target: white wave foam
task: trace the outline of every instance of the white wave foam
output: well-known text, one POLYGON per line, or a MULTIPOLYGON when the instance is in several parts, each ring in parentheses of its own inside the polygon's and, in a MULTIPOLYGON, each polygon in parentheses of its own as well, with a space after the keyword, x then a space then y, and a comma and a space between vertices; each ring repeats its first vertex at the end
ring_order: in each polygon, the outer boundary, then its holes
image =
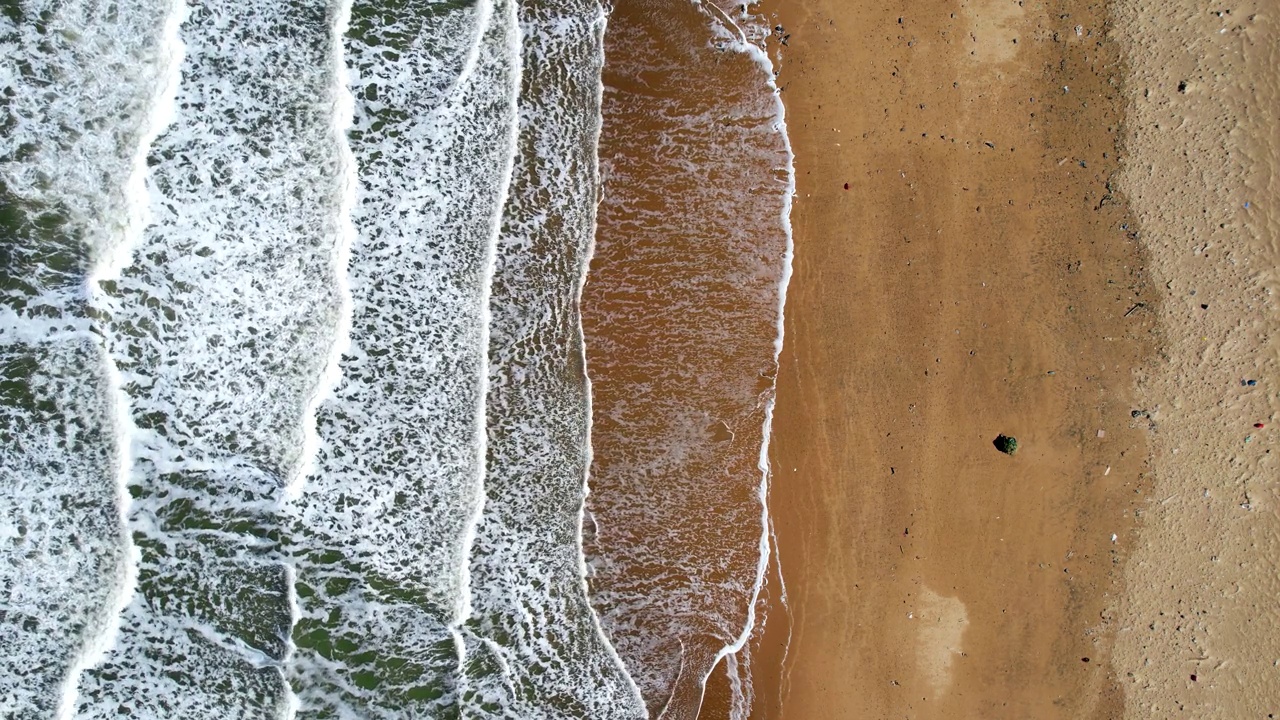
MULTIPOLYGON (((90 303, 100 308, 109 308, 111 302, 101 291, 102 282, 116 280, 151 220, 147 159, 155 139, 171 124, 184 48, 179 36, 179 28, 186 15, 185 0, 176 0, 170 3, 159 40, 157 80, 131 162, 131 170, 125 189, 128 217, 122 238, 106 257, 99 256, 99 266, 89 275, 87 284, 90 303)), ((132 468, 131 441, 136 429, 129 411, 128 399, 123 389, 123 380, 116 363, 108 356, 105 360, 108 393, 113 397, 117 446, 116 495, 124 568, 116 588, 106 605, 110 619, 98 636, 93 639, 73 665, 64 684, 56 717, 67 720, 74 715, 80 677, 86 669, 98 665, 114 646, 120 629, 121 616, 136 592, 139 554, 127 526, 132 504, 128 488, 132 468)))
MULTIPOLYGON (((508 200, 517 151, 519 128, 513 117, 506 125, 508 151, 499 181, 500 192, 490 218, 491 234, 486 246, 484 269, 481 282, 480 313, 480 345, 483 350, 486 369, 489 363, 490 328, 492 321, 490 306, 503 210, 508 200)), ((461 556, 467 559, 471 557, 485 505, 485 460, 488 451, 487 420, 487 398, 489 390, 489 372, 481 373, 478 396, 474 411, 475 432, 478 442, 476 473, 477 500, 464 530, 461 556)), ((523 74, 520 29, 517 19, 515 3, 508 0, 496 9, 502 13, 501 23, 511 29, 506 35, 507 43, 504 50, 512 65, 512 80, 508 87, 507 104, 513 109, 518 107, 521 79, 523 74)), ((470 561, 463 561, 460 570, 459 606, 450 626, 459 650, 459 675, 465 688, 467 654, 463 626, 473 615, 470 561)), ((492 0, 481 2, 487 13, 482 20, 486 28, 492 21, 495 10, 492 0)), ((475 62, 470 62, 464 74, 474 73, 475 62)))
POLYGON ((336 216, 338 229, 332 261, 339 304, 333 342, 319 383, 306 404, 304 412, 301 460, 286 480, 283 498, 285 502, 296 500, 300 496, 306 477, 314 472, 320 441, 316 426, 316 413, 320 404, 331 397, 341 378, 341 359, 350 346, 352 307, 351 291, 348 275, 352 244, 357 233, 352 216, 357 203, 358 167, 348 140, 348 134, 354 123, 354 100, 350 88, 343 41, 350 23, 352 0, 339 0, 335 6, 330 27, 331 49, 329 61, 333 80, 328 92, 332 100, 332 141, 338 152, 339 200, 336 216))
POLYGON ((138 717, 282 717, 292 704, 283 672, 295 610, 289 592, 291 575, 282 552, 281 500, 305 465, 308 403, 319 392, 341 327, 342 185, 341 130, 332 126, 342 109, 335 88, 329 3, 193 2, 181 33, 187 45, 172 123, 151 149, 153 223, 117 279, 104 287, 104 303, 111 308, 104 335, 122 377, 136 429, 130 486, 134 499, 130 522, 139 552, 138 593, 126 609, 115 647, 101 665, 84 674, 78 712, 82 717, 114 717, 122 706, 138 717))
POLYGON ((640 695, 604 636, 586 597, 580 539, 588 457, 589 404, 577 307, 593 232, 597 186, 595 150, 599 131, 601 44, 605 15, 599 5, 590 1, 520 5, 523 63, 518 154, 506 207, 491 298, 487 500, 472 551, 472 618, 465 624, 475 663, 467 677, 474 694, 463 707, 464 716, 480 718, 645 718, 640 695))
POLYGON ((79 677, 112 645, 121 605, 128 600, 133 582, 132 547, 123 520, 129 504, 123 483, 131 463, 128 442, 131 428, 116 369, 102 348, 99 282, 110 277, 146 222, 138 207, 145 196, 145 152, 164 122, 172 58, 169 3, 137 3, 123 9, 90 2, 36 2, 8 7, 0 18, 0 84, 7 92, 0 114, 0 201, 6 206, 4 286, 0 327, 0 369, 5 379, 0 415, 6 446, 0 464, 7 481, 0 490, 0 516, 7 518, 1 555, 0 586, 7 588, 0 631, 0 703, 17 715, 67 717, 73 711, 79 677))
MULTIPOLYGON (((347 136, 354 122, 354 98, 351 92, 343 41, 350 24, 353 0, 338 0, 334 11, 330 32, 333 110, 332 130, 334 143, 338 150, 338 164, 341 187, 337 215, 338 231, 334 251, 335 280, 340 301, 334 341, 318 387, 306 404, 303 423, 304 430, 302 460, 292 478, 286 481, 281 501, 288 503, 300 497, 307 477, 314 473, 320 445, 316 416, 320 403, 331 397, 341 378, 341 359, 350 347, 352 308, 352 295, 348 277, 352 244, 357 233, 352 217, 357 200, 358 167, 347 136)), ((285 563, 290 635, 286 644, 284 664, 291 664, 298 651, 292 634, 302 616, 297 591, 297 570, 293 560, 285 563)), ((301 701, 291 684, 286 682, 284 720, 294 720, 301 706, 301 701)))
POLYGON ((468 646, 460 628, 470 614, 467 558, 482 500, 488 295, 501 209, 512 166, 518 67, 516 24, 511 3, 483 1, 472 6, 402 7, 356 2, 347 43, 357 108, 350 141, 361 170, 360 201, 352 216, 358 232, 350 263, 353 310, 351 341, 339 387, 320 407, 317 423, 322 445, 312 478, 291 511, 296 518, 300 622, 291 680, 300 696, 299 713, 358 717, 453 716, 465 686, 468 646), (370 675, 381 678, 376 687, 363 684, 370 675))

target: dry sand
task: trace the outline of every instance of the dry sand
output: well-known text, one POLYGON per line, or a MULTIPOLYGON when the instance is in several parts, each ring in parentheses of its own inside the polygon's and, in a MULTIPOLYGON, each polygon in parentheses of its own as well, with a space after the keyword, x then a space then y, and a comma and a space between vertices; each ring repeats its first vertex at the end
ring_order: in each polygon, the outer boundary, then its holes
POLYGON ((1138 545, 1128 565, 1113 662, 1126 687, 1126 717, 1269 718, 1280 716, 1280 510, 1275 434, 1280 392, 1278 318, 1275 300, 1280 238, 1280 2, 1231 3, 1217 7, 1195 1, 1125 3, 1116 11, 1116 33, 1130 59, 1126 88, 1130 101, 1121 189, 1131 200, 1149 256, 1152 282, 1160 291, 1160 352, 1139 383, 1139 394, 1156 427, 1151 444, 1156 484, 1151 504, 1144 508, 1138 545))
POLYGON ((797 252, 775 424, 772 503, 789 603, 773 607, 768 633, 757 643, 755 718, 990 718, 1172 717, 1267 717, 1280 695, 1276 559, 1280 543, 1271 424, 1277 404, 1275 313, 1276 215, 1276 3, 1217 16, 1188 2, 1116 5, 1002 0, 939 3, 805 0, 776 9, 789 43, 781 51, 781 76, 799 180, 793 219, 797 252), (1018 437, 1020 452, 1007 458, 991 446, 998 432, 1018 437))

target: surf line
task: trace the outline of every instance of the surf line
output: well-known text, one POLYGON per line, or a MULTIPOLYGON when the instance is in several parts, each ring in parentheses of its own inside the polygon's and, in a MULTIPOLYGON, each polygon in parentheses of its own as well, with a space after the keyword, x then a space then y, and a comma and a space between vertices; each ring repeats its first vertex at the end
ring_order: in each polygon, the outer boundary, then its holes
POLYGON ((486 243, 478 311, 480 322, 478 380, 475 404, 472 409, 476 446, 476 472, 470 513, 464 526, 459 560, 459 595, 449 627, 458 657, 457 671, 460 685, 465 689, 467 650, 462 628, 473 615, 470 559, 485 509, 488 444, 487 423, 492 315, 491 306, 492 288, 497 266, 497 250, 502 231, 502 219, 510 194, 518 150, 519 125, 518 106, 523 75, 523 36, 518 20, 516 0, 496 0, 502 5, 498 9, 494 0, 480 0, 477 10, 479 15, 476 38, 458 79, 450 90, 451 94, 460 91, 474 74, 478 65, 484 39, 492 23, 501 22, 506 29, 504 51, 512 70, 507 90, 506 107, 509 112, 505 117, 507 150, 500 173, 499 192, 489 218, 490 233, 486 243))
POLYGON ((309 476, 314 473, 320 442, 316 421, 319 405, 331 398, 342 377, 341 360, 349 348, 353 307, 349 276, 351 249, 357 234, 353 219, 358 182, 358 170, 348 135, 354 123, 354 97, 350 88, 344 42, 351 18, 352 0, 340 0, 334 8, 330 26, 330 65, 332 81, 329 88, 333 111, 331 137, 338 154, 338 203, 335 212, 337 230, 332 255, 333 281, 337 290, 339 304, 333 339, 325 366, 305 406, 302 422, 304 436, 300 458, 292 473, 285 481, 283 502, 298 500, 309 476))
MULTIPOLYGON (((303 440, 299 461, 284 484, 279 503, 281 509, 301 496, 307 478, 315 472, 320 445, 317 416, 320 405, 331 397, 342 379, 341 360, 350 347, 353 303, 349 277, 351 250, 357 234, 353 219, 357 200, 358 168, 349 140, 349 133, 354 123, 354 97, 350 88, 344 41, 349 29, 353 0, 339 0, 334 7, 329 29, 331 82, 329 88, 332 111, 331 138, 338 155, 338 204, 335 210, 336 232, 332 254, 332 279, 337 291, 339 305, 332 342, 325 366, 305 406, 302 418, 303 440)), ((297 592, 297 567, 287 558, 282 558, 285 571, 290 621, 290 632, 280 669, 283 674, 298 650, 291 633, 301 616, 297 592)), ((301 703, 287 677, 284 682, 285 704, 282 717, 291 720, 296 716, 301 703)))
MULTIPOLYGON (((103 248, 86 280, 85 291, 91 307, 110 310, 112 299, 102 290, 102 283, 118 279, 152 220, 147 182, 149 176, 148 159, 154 142, 173 120, 185 51, 179 29, 189 13, 185 0, 171 0, 158 37, 154 84, 133 150, 124 190, 126 216, 121 226, 108 230, 107 247, 103 248)), ((59 720, 70 720, 75 713, 80 680, 85 671, 98 665, 116 644, 124 611, 132 601, 137 589, 140 553, 133 541, 129 525, 132 501, 128 486, 134 463, 132 445, 137 429, 133 421, 122 375, 108 348, 104 346, 99 348, 113 415, 115 498, 120 548, 117 586, 109 596, 98 633, 86 639, 84 647, 71 664, 63 681, 55 717, 59 720)))
MULTIPOLYGON (((756 606, 762 591, 772 554, 772 519, 768 504, 772 475, 769 453, 776 396, 777 373, 784 342, 786 297, 792 275, 795 250, 791 215, 796 186, 794 155, 787 128, 785 108, 776 80, 775 67, 765 48, 749 41, 744 30, 722 9, 712 2, 691 0, 695 7, 708 16, 712 23, 731 35, 724 47, 746 54, 759 65, 765 79, 765 87, 771 92, 776 114, 774 128, 781 138, 785 152, 785 170, 786 184, 779 220, 786 241, 779 283, 773 361, 774 374, 772 386, 765 400, 762 438, 758 461, 761 478, 757 491, 761 513, 761 532, 758 544, 758 559, 755 577, 747 606, 747 617, 740 635, 720 650, 699 683, 700 693, 698 707, 704 702, 707 682, 721 660, 742 650, 757 627, 756 606)), ((742 709, 749 714, 742 697, 734 697, 734 720, 740 720, 736 709, 742 709)), ((782 569, 779 563, 777 571, 781 583, 782 569)), ((665 707, 658 720, 667 715, 665 707)), ((741 691, 734 685, 735 695, 741 691)))

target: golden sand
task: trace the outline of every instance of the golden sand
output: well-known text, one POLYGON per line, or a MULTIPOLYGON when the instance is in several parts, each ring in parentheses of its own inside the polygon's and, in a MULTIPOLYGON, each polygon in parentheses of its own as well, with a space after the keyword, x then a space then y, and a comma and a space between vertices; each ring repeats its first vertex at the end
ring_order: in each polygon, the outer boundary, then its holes
POLYGON ((950 2, 939 5, 808 0, 776 10, 786 35, 781 74, 799 184, 793 217, 797 257, 790 297, 772 457, 775 476, 771 499, 790 605, 776 606, 755 672, 759 718, 1014 718, 1265 717, 1280 694, 1277 663, 1277 497, 1270 424, 1276 412, 1276 167, 1276 3, 1213 16, 1195 3, 950 2), (1021 450, 1009 458, 991 446, 999 432, 1018 437, 1021 450), (1241 393, 1243 378, 1257 379, 1255 391, 1241 393))
POLYGON ((1142 514, 1142 532, 1126 571, 1126 590, 1118 615, 1114 665, 1126 688, 1126 717, 1270 718, 1280 716, 1280 505, 1274 424, 1280 404, 1280 341, 1275 296, 1280 253, 1280 3, 1248 2, 1219 7, 1178 0, 1119 4, 1114 30, 1128 56, 1126 157, 1119 185, 1130 199, 1149 252, 1152 285, 1160 290, 1160 351, 1139 381, 1139 395, 1151 412, 1154 491, 1142 514))

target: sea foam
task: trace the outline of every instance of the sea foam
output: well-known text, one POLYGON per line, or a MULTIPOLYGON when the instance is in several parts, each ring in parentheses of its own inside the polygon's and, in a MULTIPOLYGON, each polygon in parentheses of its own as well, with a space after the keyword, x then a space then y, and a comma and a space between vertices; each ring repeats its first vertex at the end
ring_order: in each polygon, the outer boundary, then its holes
POLYGON ((282 717, 292 703, 284 672, 293 620, 281 502, 305 464, 308 400, 323 388, 329 350, 340 338, 342 296, 340 259, 343 180, 341 145, 335 141, 331 14, 329 3, 193 2, 180 32, 187 49, 171 127, 151 146, 151 225, 107 292, 111 311, 104 328, 107 347, 120 370, 134 425, 130 526, 139 552, 138 591, 124 613, 118 639, 102 664, 84 673, 77 712, 84 717, 118 716, 122 709, 137 717, 282 717))
POLYGON ((353 307, 349 348, 341 363, 341 381, 317 411, 320 452, 300 498, 292 505, 299 619, 293 635, 298 648, 290 678, 299 696, 299 715, 351 717, 456 716, 463 691, 465 648, 457 628, 469 612, 469 543, 481 500, 485 441, 483 426, 487 344, 488 288, 499 217, 512 163, 518 61, 513 3, 485 1, 466 7, 443 5, 434 13, 419 7, 355 2, 346 43, 356 110, 350 140, 360 179, 352 220, 356 232, 349 269, 353 307))
POLYGON ((165 1, 112 9, 93 2, 30 2, 7 8, 0 17, 0 83, 6 99, 0 112, 0 209, 3 263, 0 272, 0 440, 5 448, 0 463, 0 586, 5 589, 0 626, 0 705, 17 717, 67 717, 73 710, 81 672, 98 661, 113 640, 120 609, 133 591, 132 547, 123 522, 129 504, 123 485, 130 467, 129 422, 118 371, 102 345, 103 281, 110 281, 145 222, 143 177, 146 148, 164 122, 177 48, 171 42, 175 8, 165 1))

